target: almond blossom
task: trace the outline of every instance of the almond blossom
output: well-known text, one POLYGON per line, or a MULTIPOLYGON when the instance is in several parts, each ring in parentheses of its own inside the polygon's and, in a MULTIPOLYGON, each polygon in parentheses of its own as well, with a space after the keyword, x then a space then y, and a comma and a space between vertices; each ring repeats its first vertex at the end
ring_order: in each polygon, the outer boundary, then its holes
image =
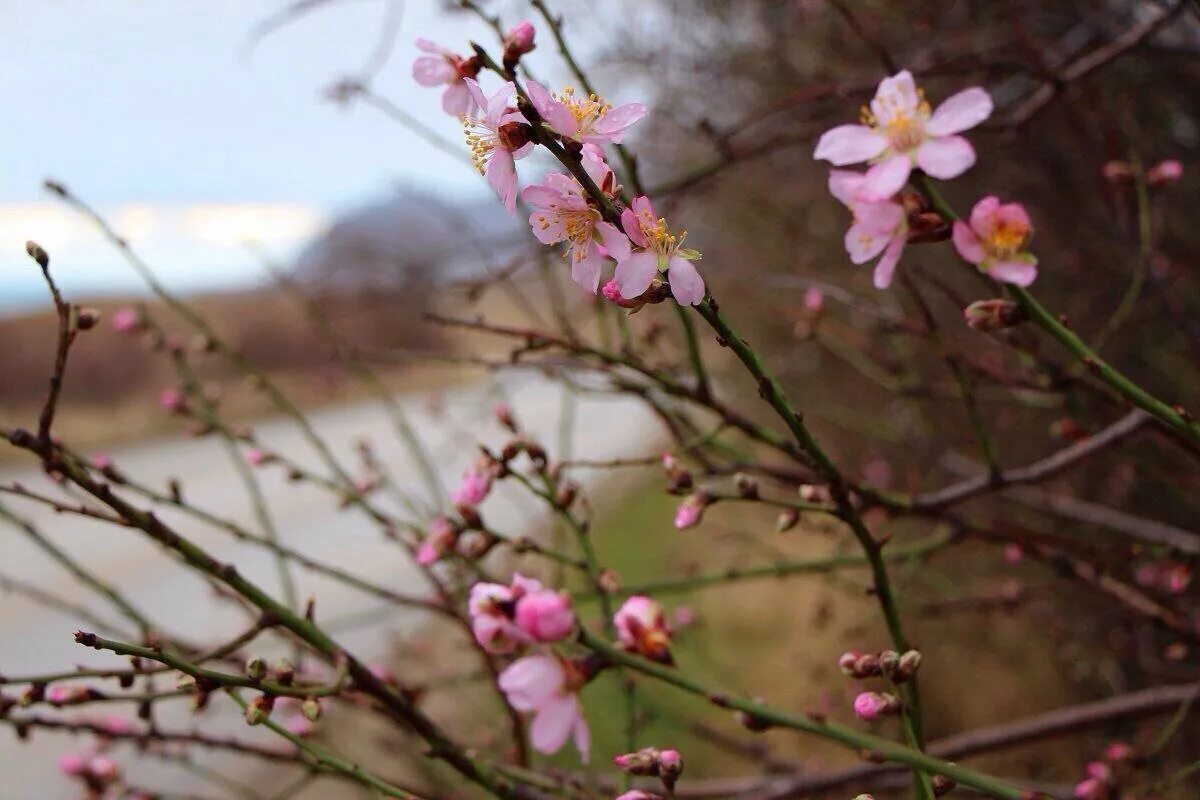
POLYGON ((960 256, 996 280, 1024 287, 1030 285, 1037 277, 1037 258, 1024 249, 1032 232, 1031 222, 1027 212, 1020 203, 1003 204, 994 196, 986 196, 973 207, 968 223, 956 220, 953 227, 953 243, 960 256))
POLYGON ((512 82, 505 82, 488 98, 474 79, 466 78, 464 82, 477 107, 463 117, 464 130, 474 164, 500 198, 511 214, 515 208, 517 183, 514 160, 525 157, 535 146, 530 140, 528 124, 525 119, 512 105, 516 90, 512 82))
POLYGON ((527 82, 527 92, 534 107, 549 127, 564 138, 586 143, 621 143, 627 131, 647 113, 647 107, 640 103, 628 103, 614 108, 596 95, 576 96, 573 88, 567 86, 559 95, 552 95, 543 85, 531 80, 527 82))
POLYGON ((893 196, 905 185, 915 165, 933 178, 948 179, 959 176, 975 163, 975 152, 970 143, 958 134, 978 125, 989 117, 994 104, 987 91, 978 87, 969 88, 953 95, 932 111, 909 71, 905 70, 881 81, 869 108, 863 108, 861 125, 841 125, 822 134, 813 157, 840 166, 870 161, 873 165, 866 174, 865 190, 873 199, 885 199, 893 196))
POLYGON ((603 222, 597 224, 597 229, 607 251, 617 262, 614 278, 621 297, 628 300, 642 295, 661 271, 666 270, 672 293, 679 305, 695 305, 703 299, 705 292, 704 282, 692 262, 700 258, 700 252, 682 246, 687 232, 675 236, 668 230, 665 219, 657 218, 648 196, 638 196, 621 214, 622 233, 609 223, 603 222))
POLYGON ((557 752, 569 739, 573 740, 583 762, 587 763, 590 744, 590 733, 582 712, 577 694, 584 681, 584 675, 575 665, 548 654, 534 654, 519 659, 509 666, 499 675, 498 684, 515 710, 534 713, 530 734, 530 740, 534 748, 541 753, 550 754, 557 752))
POLYGON ((538 583, 536 588, 528 591, 516 601, 514 616, 517 626, 533 641, 547 643, 560 641, 568 636, 574 629, 576 620, 569 596, 563 593, 543 588, 538 583))
POLYGON ((619 645, 625 650, 642 655, 652 660, 668 663, 672 661, 669 649, 671 632, 666 622, 664 611, 661 604, 645 596, 635 595, 625 600, 614 616, 614 626, 616 630, 619 645))
MULTIPOLYGON (((546 176, 543 183, 530 186, 522 190, 522 200, 533 209, 528 221, 535 237, 545 245, 567 242, 566 256, 570 259, 572 279, 593 294, 598 290, 605 254, 597 241, 597 225, 601 220, 600 212, 589 201, 587 193, 576 179, 566 174, 556 172, 546 176)), ((603 153, 598 145, 584 144, 580 159, 583 168, 600 189, 611 196, 616 190, 614 175, 604 160, 603 153)))
POLYGON ((829 187, 831 194, 849 208, 853 216, 851 225, 845 234, 844 246, 854 264, 866 263, 878 257, 873 276, 874 286, 879 289, 887 288, 892 281, 896 267, 907 241, 908 224, 906 211, 900 203, 887 199, 874 199, 867 187, 867 175, 845 170, 832 170, 829 179, 829 187))
POLYGON ((477 57, 463 58, 446 48, 424 38, 418 38, 415 45, 428 55, 420 56, 412 64, 412 74, 417 83, 426 87, 446 86, 442 99, 443 111, 458 118, 473 111, 474 100, 465 80, 473 79, 480 71, 480 65, 477 57))
POLYGON ((493 583, 476 583, 470 590, 468 609, 474 636, 479 645, 489 652, 500 654, 513 652, 520 644, 529 642, 528 636, 517 626, 512 617, 515 601, 511 587, 493 583))

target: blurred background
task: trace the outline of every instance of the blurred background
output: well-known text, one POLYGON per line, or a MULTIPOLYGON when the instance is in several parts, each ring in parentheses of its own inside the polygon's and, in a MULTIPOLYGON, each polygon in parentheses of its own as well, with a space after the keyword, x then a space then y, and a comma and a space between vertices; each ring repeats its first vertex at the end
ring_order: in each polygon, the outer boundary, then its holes
MULTIPOLYGON (((628 141, 657 210, 684 228, 725 311, 759 345, 846 471, 881 488, 927 490, 979 469, 977 452, 946 353, 986 376, 1032 375, 1029 361, 960 325, 962 305, 986 297, 945 248, 910 248, 902 262, 943 331, 935 346, 905 331, 924 311, 906 291, 874 292, 868 268, 850 266, 840 243, 848 216, 826 191, 827 169, 810 158, 816 136, 833 125, 854 121, 883 75, 910 67, 934 103, 971 84, 988 88, 998 108, 972 136, 980 162, 943 191, 961 212, 986 193, 1025 203, 1033 216, 1041 270, 1035 294, 1118 366, 1157 394, 1194 409, 1200 406, 1200 296, 1195 277, 1200 194, 1200 8, 1193 2, 1110 0, 909 2, 808 0, 559 0, 565 34, 609 101, 643 100, 652 110, 628 141), (1168 158, 1183 164, 1182 180, 1151 188, 1104 174, 1111 161, 1145 169, 1168 158), (825 296, 818 325, 803 300, 813 286, 825 296)), ((433 430, 444 404, 469 421, 499 396, 541 396, 451 361, 458 355, 504 355, 504 343, 427 324, 427 309, 547 325, 552 305, 590 316, 593 302, 565 278, 559 260, 533 248, 523 218, 507 216, 477 174, 455 154, 462 128, 409 74, 418 35, 466 52, 469 38, 494 46, 495 35, 478 13, 436 0, 181 1, 2 2, 0 94, 10 119, 0 130, 0 422, 27 425, 36 415, 53 349, 53 320, 40 276, 23 251, 28 238, 47 248, 64 294, 112 314, 134 302, 160 310, 135 268, 86 218, 42 189, 43 179, 59 180, 101 213, 168 287, 204 313, 229 342, 281 383, 304 409, 356 421, 339 432, 370 437, 382 420, 355 412, 369 395, 338 355, 375 352, 380 379, 433 430)), ((1048 513, 1042 504, 981 499, 970 510, 1016 543, 973 542, 899 576, 926 662, 930 738, 1154 685, 1200 680, 1195 643, 1077 581, 1070 559, 1027 557, 1040 547, 1076 555, 1195 623, 1196 589, 1139 584, 1138 570, 1162 559, 1085 516, 1048 513)), ((851 691, 834 664, 841 650, 881 638, 862 575, 737 585, 677 598, 682 653, 706 681, 764 695, 787 708, 844 709, 851 691)), ((682 546, 656 469, 588 479, 601 503, 596 538, 603 559, 628 582, 848 549, 852 544, 815 524, 781 537, 772 522, 718 506, 682 546)), ((88 452, 156 452, 149 466, 172 460, 185 435, 157 406, 157 393, 174 381, 170 362, 105 325, 75 351, 57 432, 88 452)), ((1045 339, 1031 348, 1062 366, 1036 385, 981 385, 978 399, 1005 466, 1025 464, 1104 426, 1120 411, 1110 398, 1076 388, 1081 377, 1045 339)), ((1200 485, 1186 455, 1147 435, 1047 486, 1113 512, 1135 512, 1189 533, 1200 527, 1200 485)), ((839 756, 791 735, 748 737, 721 714, 676 698, 647 698, 646 739, 676 742, 702 777, 746 773, 765 758, 780 772, 826 770, 839 756)), ((984 768, 1067 787, 1110 737, 1154 742, 1163 718, 989 755, 984 768)), ((610 457, 653 455, 666 436, 648 416, 607 442, 576 431, 618 429, 612 411, 530 399, 551 437, 577 455, 603 443, 610 457)), ((450 657, 436 646, 439 632, 382 620, 372 634, 386 657, 435 669, 450 657)), ((232 420, 270 426, 270 403, 215 362, 200 366, 232 420)), ((28 772, 48 797, 73 797, 68 782, 23 764, 16 740, 0 730, 0 775, 28 772)), ((602 753, 620 737, 614 682, 586 694, 602 753)), ((704 343, 723 392, 752 410, 753 389, 722 348, 704 343)), ((546 83, 562 85, 569 76, 540 21, 529 68, 546 83)), ((1196 720, 1186 716, 1163 750, 1180 766, 1200 757, 1196 720)), ((470 443, 447 434, 442 466, 451 481, 469 457, 470 443)), ((525 2, 478 3, 506 24, 533 15, 525 2)), ((472 717, 469 693, 433 696, 438 713, 472 717)), ((357 731, 386 763, 407 747, 376 732, 357 731)), ((656 337, 665 306, 630 317, 639 336, 656 337)), ((35 651, 62 630, 23 627, 20 647, 35 651)), ((875 522, 899 538, 928 533, 931 524, 875 522)), ((523 183, 550 166, 537 157, 520 165, 523 183)), ((545 525, 528 509, 513 507, 513 525, 545 525)), ((0 461, 8 481, 33 474, 31 467, 0 461)), ((1196 797, 1197 783, 1163 788, 1165 797, 1196 797)), ((2 571, 20 575, 27 565, 10 557, 2 571)), ((482 714, 478 741, 494 740, 482 714)))

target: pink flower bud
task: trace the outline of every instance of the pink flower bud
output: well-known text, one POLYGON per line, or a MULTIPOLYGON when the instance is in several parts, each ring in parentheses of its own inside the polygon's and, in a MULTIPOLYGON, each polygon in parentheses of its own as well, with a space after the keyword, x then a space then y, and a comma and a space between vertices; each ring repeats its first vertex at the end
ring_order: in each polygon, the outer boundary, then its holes
POLYGON ((1114 182, 1118 182, 1131 179, 1133 175, 1132 167, 1126 162, 1118 160, 1113 160, 1104 164, 1101 168, 1101 175, 1107 180, 1114 182))
POLYGON ((421 565, 426 566, 435 562, 447 554, 455 547, 458 537, 458 531, 450 521, 443 517, 436 517, 429 522, 426 531, 426 536, 419 546, 416 555, 417 560, 421 565))
POLYGON ((661 796, 640 790, 633 790, 619 795, 615 800, 661 800, 661 796))
POLYGON ((674 526, 679 530, 685 530, 696 526, 700 523, 704 510, 709 503, 707 496, 698 492, 690 495, 683 500, 677 508, 674 520, 674 526))
POLYGON ((1130 745, 1122 741, 1113 741, 1108 744, 1104 751, 1104 759, 1110 762, 1117 763, 1129 761, 1135 758, 1137 754, 1136 749, 1130 745))
POLYGON ((683 760, 681 755, 677 750, 671 749, 660 750, 658 760, 660 777, 665 781, 670 781, 673 783, 681 774, 683 770, 683 760))
POLYGON ((1020 545, 1013 543, 1007 543, 1003 549, 1003 559, 1007 564, 1014 565, 1022 561, 1024 556, 1024 552, 1020 545))
POLYGON ((1104 800, 1107 790, 1105 783, 1094 778, 1088 778, 1075 785, 1071 796, 1077 800, 1104 800))
POLYGON ((840 656, 837 662, 839 669, 843 675, 850 677, 856 677, 856 665, 862 654, 857 651, 847 651, 840 656))
POLYGON ((118 715, 108 715, 102 720, 101 724, 104 730, 109 734, 118 735, 130 733, 134 730, 134 726, 131 721, 118 715))
POLYGON ((545 643, 559 641, 567 637, 575 627, 575 616, 568 596, 552 590, 539 589, 520 598, 515 607, 515 621, 518 627, 533 640, 545 643))
POLYGON ((865 721, 871 721, 883 716, 896 714, 900 709, 899 699, 889 693, 877 692, 865 692, 859 694, 854 701, 854 713, 861 719, 865 721))
POLYGON ((618 755, 613 758, 614 765, 623 772, 635 775, 647 776, 657 774, 659 752, 653 748, 644 748, 635 752, 618 755))
POLYGON ((510 28, 503 39, 505 59, 517 58, 535 49, 535 28, 529 21, 521 21, 510 28))
POLYGON ((159 399, 159 406, 165 411, 169 413, 182 413, 187 409, 186 399, 183 393, 177 389, 165 389, 160 392, 159 399))
POLYGON ((123 308, 114 313, 111 319, 111 326, 114 331, 120 333, 134 333, 141 330, 141 320, 139 312, 135 309, 131 308, 123 308))
POLYGON ((1091 761, 1085 767, 1085 773, 1088 777, 1105 782, 1111 781, 1112 777, 1112 770, 1109 765, 1101 761, 1091 761))
POLYGON ((1016 303, 1001 299, 991 299, 972 302, 963 311, 963 316, 966 323, 972 329, 984 332, 999 330, 1017 325, 1024 321, 1026 317, 1022 309, 1016 303))
POLYGON ((83 757, 77 754, 71 753, 60 756, 57 763, 59 771, 65 775, 70 776, 79 776, 86 770, 86 763, 83 757))
POLYGON ((457 505, 472 507, 482 502, 487 496, 491 488, 492 480, 490 472, 477 465, 467 470, 463 474, 459 485, 451 495, 451 500, 457 505))
POLYGON ((819 313, 823 310, 825 302, 825 297, 824 293, 820 288, 813 286, 805 290, 804 297, 804 307, 807 312, 814 315, 819 313))
POLYGON ((102 471, 112 469, 114 462, 107 454, 97 454, 90 457, 90 462, 93 468, 102 471))
POLYGON ((267 463, 270 459, 267 453, 257 448, 251 448, 246 451, 244 456, 247 463, 253 466, 259 466, 267 463))
POLYGON ((1151 185, 1164 185, 1176 182, 1182 177, 1183 169, 1182 163, 1174 159, 1168 159, 1153 165, 1146 173, 1147 182, 1151 185))
POLYGON ((504 427, 515 433, 518 429, 510 407, 507 404, 499 403, 493 406, 493 415, 500 424, 504 427))
POLYGON ((113 760, 101 755, 91 758, 87 765, 87 771, 93 779, 103 784, 113 783, 119 776, 119 769, 113 760))

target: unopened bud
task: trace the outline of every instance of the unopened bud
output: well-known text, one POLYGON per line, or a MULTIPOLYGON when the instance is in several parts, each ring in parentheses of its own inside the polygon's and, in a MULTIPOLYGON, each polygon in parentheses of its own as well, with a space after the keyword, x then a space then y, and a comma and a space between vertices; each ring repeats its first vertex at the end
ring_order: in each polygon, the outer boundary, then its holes
POLYGON ((77 309, 76 318, 76 325, 79 330, 84 331, 90 330, 96 326, 100 321, 103 313, 98 309, 81 307, 77 309))
POLYGON ((658 751, 654 748, 644 748, 635 752, 618 755, 613 758, 614 765, 623 772, 634 775, 648 776, 657 774, 658 766, 658 751))
POLYGON ((911 679, 920 667, 922 661, 922 657, 919 651, 910 649, 901 654, 895 673, 893 680, 897 682, 903 682, 911 679))
POLYGON ((254 657, 247 661, 245 669, 247 675, 251 680, 260 681, 266 676, 267 670, 266 662, 261 657, 254 657))
POLYGON ((178 690, 189 691, 194 690, 197 686, 197 682, 194 676, 186 674, 181 674, 176 681, 176 686, 178 690))
POLYGON ((559 508, 565 510, 569 508, 573 503, 577 495, 578 487, 573 483, 568 482, 560 486, 555 495, 555 505, 559 508))
POLYGON ((871 721, 883 716, 894 715, 900 712, 901 706, 899 699, 890 693, 882 692, 862 692, 856 698, 853 705, 856 716, 865 721, 871 721))
POLYGON ((510 407, 502 403, 498 403, 493 408, 493 414, 496 419, 502 426, 515 433, 518 429, 510 407))
POLYGON ((1025 321, 1027 317, 1024 311, 1017 303, 997 298, 972 302, 963 311, 963 316, 966 323, 972 329, 985 332, 999 330, 1015 326, 1025 321))
POLYGON ((308 698, 301 704, 301 712, 304 717, 313 723, 318 720, 322 713, 322 707, 318 699, 314 698, 308 698))
POLYGON ((781 511, 777 517, 776 522, 776 530, 779 532, 785 532, 793 528, 799 520, 799 511, 789 508, 781 511))
POLYGON ((274 706, 274 698, 268 695, 259 695, 251 700, 247 706, 245 712, 245 719, 248 725, 260 725, 268 719, 274 706))
POLYGON ((940 774, 934 774, 931 779, 931 787, 935 797, 941 797, 952 791, 957 785, 956 781, 940 774))
POLYGON ((1133 176, 1133 170, 1130 164, 1126 162, 1118 160, 1112 160, 1104 164, 1101 168, 1101 174, 1105 179, 1115 183, 1130 180, 1133 176))
POLYGON ((44 270, 48 269, 50 260, 47 251, 34 241, 26 241, 26 253, 44 270))
POLYGON ((503 60, 506 68, 512 69, 522 56, 535 49, 535 28, 529 21, 521 21, 509 29, 503 38, 503 60))
POLYGON ((1183 169, 1181 162, 1174 159, 1162 160, 1150 168, 1146 175, 1147 183, 1152 186, 1164 185, 1176 182, 1182 177, 1183 169))
POLYGON ((684 765, 681 754, 675 749, 666 749, 659 752, 658 761, 660 779, 669 792, 673 792, 675 784, 683 771, 684 765))
POLYGON ((750 476, 744 473, 739 472, 734 475, 734 483, 736 490, 741 497, 749 499, 757 499, 759 495, 757 482, 750 476))
POLYGON ((294 682, 295 676, 295 668, 291 661, 285 659, 279 662, 274 671, 274 675, 277 682, 283 685, 288 686, 294 682))

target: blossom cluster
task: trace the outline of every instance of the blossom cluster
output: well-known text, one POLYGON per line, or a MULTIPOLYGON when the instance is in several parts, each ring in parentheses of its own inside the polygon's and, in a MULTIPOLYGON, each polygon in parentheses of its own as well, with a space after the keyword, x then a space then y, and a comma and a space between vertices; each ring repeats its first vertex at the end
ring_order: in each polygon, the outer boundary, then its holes
MULTIPOLYGON (((888 288, 910 235, 910 220, 920 201, 904 192, 914 170, 919 169, 926 177, 946 181, 960 176, 976 163, 975 149, 961 134, 987 120, 994 108, 989 92, 979 87, 964 89, 933 109, 907 69, 882 80, 868 108, 863 109, 862 124, 837 126, 821 136, 813 155, 838 167, 867 162, 872 165, 864 172, 836 169, 829 174, 829 191, 850 210, 853 218, 843 243, 853 263, 863 264, 877 259, 873 277, 876 288, 888 288)), ((968 221, 953 222, 953 243, 960 257, 997 281, 1027 286, 1036 278, 1037 259, 1026 249, 1033 228, 1024 207, 988 195, 975 204, 968 221)))
POLYGON ((425 54, 414 61, 413 76, 423 86, 444 86, 443 110, 461 118, 473 162, 510 213, 515 212, 518 196, 516 162, 530 154, 538 142, 554 142, 569 172, 551 172, 518 194, 530 211, 529 226, 541 244, 563 246, 574 282, 595 295, 601 288, 602 272, 609 261, 616 262, 612 278, 603 285, 603 297, 624 307, 637 307, 663 273, 674 297, 681 306, 698 304, 705 296, 705 284, 694 264, 701 253, 684 245, 687 232, 671 230, 665 219, 656 216, 649 197, 638 196, 625 205, 621 187, 606 161, 603 146, 620 144, 632 127, 648 113, 643 103, 627 103, 615 107, 594 94, 584 95, 567 86, 555 94, 531 78, 521 88, 514 78, 520 57, 534 48, 534 30, 526 21, 510 30, 505 39, 505 68, 511 78, 487 95, 477 81, 482 66, 478 56, 464 57, 421 38, 416 44, 425 54))

